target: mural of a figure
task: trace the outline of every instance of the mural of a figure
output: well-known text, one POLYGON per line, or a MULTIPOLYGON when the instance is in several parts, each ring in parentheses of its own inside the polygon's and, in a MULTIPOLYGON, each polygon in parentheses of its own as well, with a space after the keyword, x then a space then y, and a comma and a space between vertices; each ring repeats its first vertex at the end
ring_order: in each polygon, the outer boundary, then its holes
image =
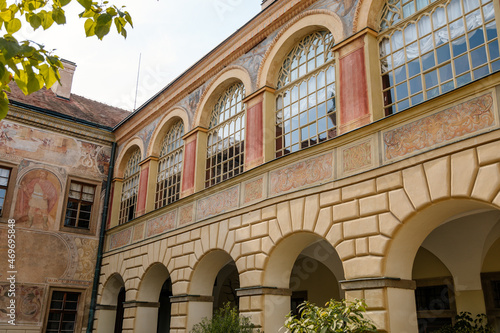
POLYGON ((16 212, 17 221, 26 222, 28 227, 41 228, 48 231, 55 219, 57 211, 54 207, 56 206, 59 198, 60 190, 60 186, 55 176, 45 170, 35 170, 26 174, 21 182, 17 197, 16 212))

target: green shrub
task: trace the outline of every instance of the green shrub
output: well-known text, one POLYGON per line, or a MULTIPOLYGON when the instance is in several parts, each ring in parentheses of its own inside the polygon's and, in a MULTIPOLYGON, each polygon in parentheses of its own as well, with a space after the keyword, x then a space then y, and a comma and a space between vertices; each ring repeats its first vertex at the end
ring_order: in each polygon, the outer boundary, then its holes
POLYGON ((455 324, 445 326, 434 332, 439 333, 494 333, 494 330, 492 326, 488 325, 487 318, 485 314, 478 314, 474 320, 470 312, 462 312, 456 316, 456 320, 455 324))
POLYGON ((299 318, 289 314, 285 323, 285 327, 289 329, 291 333, 347 333, 345 332, 355 333, 376 332, 376 328, 369 319, 364 318, 363 314, 366 306, 364 302, 357 300, 354 302, 329 300, 326 304, 325 308, 319 307, 306 301, 299 306, 299 318))
POLYGON ((255 325, 253 325, 248 317, 239 316, 238 310, 228 302, 224 304, 223 308, 217 309, 211 319, 205 318, 199 323, 194 326, 191 332, 194 333, 251 333, 255 329, 255 325))

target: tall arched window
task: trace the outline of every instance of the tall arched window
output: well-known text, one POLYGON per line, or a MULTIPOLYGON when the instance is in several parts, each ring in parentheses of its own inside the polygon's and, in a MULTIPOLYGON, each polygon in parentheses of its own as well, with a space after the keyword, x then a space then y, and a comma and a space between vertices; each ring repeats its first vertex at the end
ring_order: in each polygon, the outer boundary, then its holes
POLYGON ((124 173, 124 179, 122 189, 121 203, 120 210, 119 224, 125 223, 134 218, 135 219, 137 202, 140 172, 140 168, 139 164, 141 157, 140 150, 136 149, 132 154, 127 163, 124 173))
POLYGON ((324 31, 317 31, 305 37, 297 43, 284 60, 278 74, 276 106, 276 158, 316 144, 336 136, 335 76, 335 66, 332 48, 334 41, 331 33, 324 31))
POLYGON ((219 98, 212 110, 209 127, 207 147, 206 174, 205 187, 209 187, 235 176, 243 172, 244 162, 245 117, 244 106, 242 101, 245 94, 245 90, 242 83, 237 83, 228 88, 219 98))
POLYGON ((181 120, 173 125, 164 138, 162 143, 159 163, 158 167, 157 186, 156 191, 155 208, 158 209, 179 199, 181 180, 181 176, 183 156, 183 150, 184 144, 182 137, 184 134, 184 126, 181 120))
POLYGON ((384 104, 386 115, 392 114, 471 82, 500 69, 500 58, 493 2, 489 0, 409 0, 388 0, 383 9, 380 22, 380 34, 379 43, 384 104))

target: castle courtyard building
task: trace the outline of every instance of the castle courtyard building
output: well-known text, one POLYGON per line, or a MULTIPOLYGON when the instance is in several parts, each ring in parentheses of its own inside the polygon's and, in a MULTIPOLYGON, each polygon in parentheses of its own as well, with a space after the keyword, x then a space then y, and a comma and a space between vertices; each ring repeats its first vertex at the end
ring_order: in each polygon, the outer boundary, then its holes
MULTIPOLYGON (((265 333, 282 331, 286 315, 306 300, 323 306, 329 299, 366 300, 367 314, 381 332, 400 333, 428 332, 453 322, 458 312, 484 313, 500 333, 500 51, 499 46, 500 2, 491 0, 264 0, 260 13, 133 113, 113 127, 106 146, 116 145, 115 159, 109 159, 109 170, 90 180, 67 178, 67 191, 86 195, 100 192, 99 177, 110 176, 105 236, 94 304, 82 310, 81 317, 91 314, 90 327, 80 318, 78 329, 87 327, 87 332, 184 333, 229 301, 265 333)), ((7 196, 17 196, 6 216, 15 216, 16 201, 25 203, 25 227, 43 229, 50 222, 52 200, 36 198, 37 192, 54 193, 56 166, 34 177, 12 176, 25 191, 7 189, 7 196), (49 219, 40 218, 35 211, 48 213, 49 219)), ((70 226, 87 226, 86 222, 67 215, 70 226)), ((39 328, 20 332, 42 332, 48 320, 39 319, 39 328)), ((74 208, 81 209, 83 200, 68 196, 74 208)), ((39 316, 48 318, 51 308, 47 304, 39 316)), ((57 289, 46 279, 46 293, 57 289)), ((0 162, 0 192, 3 176, 0 162)))

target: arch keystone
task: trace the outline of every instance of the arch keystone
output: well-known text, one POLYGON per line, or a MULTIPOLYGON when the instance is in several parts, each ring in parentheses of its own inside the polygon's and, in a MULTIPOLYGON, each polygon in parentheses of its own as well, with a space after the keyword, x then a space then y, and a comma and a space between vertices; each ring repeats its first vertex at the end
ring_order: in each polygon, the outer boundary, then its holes
POLYGON ((422 165, 419 165, 403 170, 403 180, 404 188, 413 205, 416 209, 420 208, 431 202, 430 198, 428 186, 424 171, 422 165))

